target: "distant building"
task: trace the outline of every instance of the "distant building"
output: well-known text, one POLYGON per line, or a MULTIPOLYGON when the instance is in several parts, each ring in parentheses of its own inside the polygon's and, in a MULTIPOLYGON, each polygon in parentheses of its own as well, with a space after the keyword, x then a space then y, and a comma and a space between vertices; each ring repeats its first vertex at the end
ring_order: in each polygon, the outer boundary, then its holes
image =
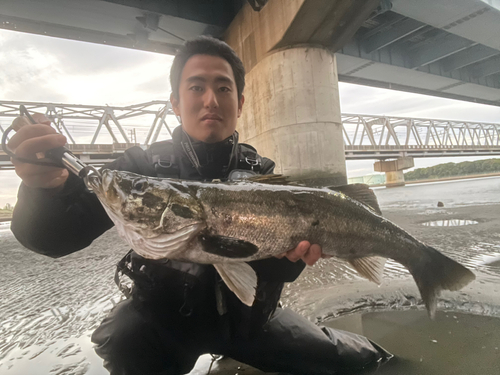
POLYGON ((385 184, 385 174, 371 174, 373 175, 369 175, 357 177, 348 178, 348 183, 351 184, 358 183, 362 183, 370 185, 374 185, 385 184))

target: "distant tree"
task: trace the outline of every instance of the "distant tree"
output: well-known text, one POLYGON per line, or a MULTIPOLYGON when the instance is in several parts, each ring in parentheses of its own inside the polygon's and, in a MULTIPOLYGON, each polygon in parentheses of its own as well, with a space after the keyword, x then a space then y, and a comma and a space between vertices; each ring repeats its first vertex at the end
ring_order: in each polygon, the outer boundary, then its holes
POLYGON ((467 161, 459 163, 446 163, 426 168, 419 168, 409 172, 405 173, 405 180, 408 181, 417 180, 434 179, 475 174, 482 174, 500 172, 500 159, 488 159, 486 160, 480 160, 471 162, 467 161))
POLYGON ((4 210, 11 211, 13 208, 11 204, 10 203, 6 203, 5 207, 4 205, 4 210))

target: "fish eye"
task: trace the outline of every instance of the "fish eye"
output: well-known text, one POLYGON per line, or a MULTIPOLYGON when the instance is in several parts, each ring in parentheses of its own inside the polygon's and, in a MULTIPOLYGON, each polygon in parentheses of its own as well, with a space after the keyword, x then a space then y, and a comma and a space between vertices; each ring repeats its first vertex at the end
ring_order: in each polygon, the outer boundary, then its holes
POLYGON ((139 181, 135 183, 133 187, 135 189, 133 190, 141 191, 147 188, 148 186, 147 182, 143 181, 139 181))

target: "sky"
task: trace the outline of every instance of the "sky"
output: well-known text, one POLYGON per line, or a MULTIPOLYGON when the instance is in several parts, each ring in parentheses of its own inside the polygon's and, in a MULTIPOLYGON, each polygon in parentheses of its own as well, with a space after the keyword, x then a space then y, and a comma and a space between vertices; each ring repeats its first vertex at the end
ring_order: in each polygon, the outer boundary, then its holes
MULTIPOLYGON (((76 104, 119 106, 168 99, 170 94, 168 76, 173 56, 141 51, 4 30, 0 30, 0 100, 11 101, 31 101, 76 104)), ((491 106, 344 83, 339 83, 341 107, 343 113, 397 116, 500 123, 500 107, 491 106)), ((17 191, 20 181, 14 171, 0 171, 0 207, 4 207, 6 203, 15 204, 17 191)), ((373 173, 374 160, 361 161, 347 161, 348 178, 373 173)), ((448 162, 459 162, 472 158, 415 158, 415 169, 448 162)), ((2 127, 8 126, 4 119, 0 119, 2 127)))

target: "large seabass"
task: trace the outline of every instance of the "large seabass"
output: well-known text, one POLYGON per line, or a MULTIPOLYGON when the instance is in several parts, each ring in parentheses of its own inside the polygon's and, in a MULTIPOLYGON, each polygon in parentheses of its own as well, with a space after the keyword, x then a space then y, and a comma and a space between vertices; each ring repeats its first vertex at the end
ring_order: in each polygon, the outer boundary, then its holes
MULTIPOLYGON (((96 194, 121 235, 137 253, 147 258, 156 259, 168 258, 199 263, 212 263, 230 289, 248 306, 253 303, 257 277, 252 268, 245 262, 277 255, 295 247, 302 239, 321 245, 324 253, 347 261, 362 275, 375 282, 380 283, 386 258, 391 258, 406 267, 413 276, 430 315, 435 315, 436 299, 442 289, 458 290, 476 278, 471 271, 431 247, 427 246, 393 223, 382 217, 374 193, 365 185, 348 185, 334 190, 244 181, 227 183, 206 183, 147 177, 128 172, 104 170, 99 178, 89 178, 88 185, 96 194)), ((274 179, 263 175, 263 179, 274 179)))

